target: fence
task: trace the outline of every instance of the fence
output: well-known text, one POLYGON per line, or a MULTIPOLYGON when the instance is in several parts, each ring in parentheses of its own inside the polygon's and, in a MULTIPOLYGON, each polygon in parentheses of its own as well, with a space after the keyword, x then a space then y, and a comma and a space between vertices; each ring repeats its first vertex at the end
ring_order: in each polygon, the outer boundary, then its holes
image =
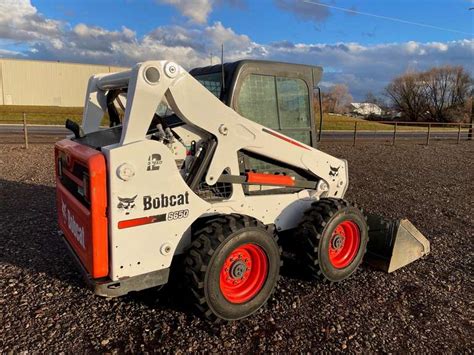
POLYGON ((394 145, 401 140, 415 140, 422 141, 428 146, 432 140, 454 140, 459 144, 461 140, 473 140, 473 123, 444 123, 422 122, 386 121, 370 121, 356 120, 352 122, 345 120, 330 120, 329 124, 323 125, 323 129, 319 133, 319 141, 335 141, 339 140, 352 141, 352 145, 355 146, 357 142, 381 140, 387 141, 394 145), (339 127, 335 129, 330 127, 339 127))
MULTIPOLYGON (((459 143, 463 140, 472 140, 474 123, 441 123, 389 121, 365 121, 360 119, 354 120, 347 119, 341 120, 328 119, 323 122, 323 129, 319 132, 318 141, 331 142, 339 141, 352 142, 353 146, 361 142, 383 141, 393 145, 401 141, 421 141, 428 146, 432 140, 451 140, 459 143)), ((10 123, 10 125, 0 125, 0 135, 11 134, 16 136, 15 144, 21 134, 22 140, 27 149, 30 142, 30 136, 37 142, 49 142, 70 133, 62 126, 50 124, 62 124, 68 117, 79 122, 82 116, 78 113, 70 113, 16 112, 14 117, 4 118, 0 112, 0 123, 10 123), (48 128, 40 124, 49 123, 48 128)), ((102 124, 107 124, 105 120, 102 124)))

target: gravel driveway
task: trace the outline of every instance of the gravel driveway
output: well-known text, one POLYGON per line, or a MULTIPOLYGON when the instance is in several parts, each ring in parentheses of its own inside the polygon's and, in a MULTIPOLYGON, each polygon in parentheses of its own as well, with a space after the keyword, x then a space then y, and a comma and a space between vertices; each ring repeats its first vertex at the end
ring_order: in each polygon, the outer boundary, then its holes
POLYGON ((350 188, 346 196, 369 212, 391 217, 407 217, 430 239, 432 251, 430 256, 390 275, 364 267, 347 281, 331 286, 298 278, 292 270, 285 270, 274 297, 267 306, 249 319, 216 326, 197 316, 185 304, 183 297, 168 287, 161 291, 153 290, 110 300, 95 296, 85 287, 66 249, 58 237, 54 203, 53 158, 53 145, 32 145, 27 152, 20 145, 0 145, 0 325, 0 351, 75 352, 145 351, 160 350, 172 352, 201 351, 267 352, 271 351, 298 352, 314 351, 389 352, 470 352, 474 344, 473 280, 474 206, 474 143, 465 142, 461 144, 436 143, 428 147, 415 144, 392 146, 369 144, 353 148, 348 145, 325 144, 322 148, 329 153, 349 160, 350 188))

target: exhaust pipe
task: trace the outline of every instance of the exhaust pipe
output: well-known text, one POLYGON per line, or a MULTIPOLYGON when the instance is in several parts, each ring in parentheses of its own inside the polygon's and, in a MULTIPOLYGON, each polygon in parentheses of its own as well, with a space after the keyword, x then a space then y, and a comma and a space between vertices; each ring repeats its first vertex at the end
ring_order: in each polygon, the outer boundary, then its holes
POLYGON ((375 215, 369 215, 367 220, 369 227, 369 242, 367 246, 367 252, 364 260, 370 265, 376 268, 384 271, 390 273, 430 253, 430 243, 414 225, 406 219, 396 220, 391 220, 375 215))

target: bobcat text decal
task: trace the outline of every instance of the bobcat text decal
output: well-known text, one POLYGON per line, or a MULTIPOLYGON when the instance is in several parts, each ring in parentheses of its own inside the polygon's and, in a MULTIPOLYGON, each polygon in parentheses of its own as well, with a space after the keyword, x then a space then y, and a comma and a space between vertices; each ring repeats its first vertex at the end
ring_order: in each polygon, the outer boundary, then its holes
POLYGON ((147 196, 143 196, 143 202, 144 210, 164 208, 190 204, 189 203, 189 192, 182 193, 184 194, 170 195, 168 196, 164 194, 155 197, 147 196))
POLYGON ((66 204, 61 199, 61 206, 62 214, 64 221, 67 225, 68 228, 82 248, 85 249, 85 247, 84 228, 77 223, 75 219, 73 214, 68 209, 66 204))

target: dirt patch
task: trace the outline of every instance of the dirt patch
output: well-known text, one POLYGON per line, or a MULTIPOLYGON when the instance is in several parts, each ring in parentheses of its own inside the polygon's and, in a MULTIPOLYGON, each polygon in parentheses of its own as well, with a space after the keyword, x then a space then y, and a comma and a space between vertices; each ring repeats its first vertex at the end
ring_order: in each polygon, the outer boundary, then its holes
POLYGON ((198 351, 266 352, 271 351, 300 352, 326 350, 402 352, 455 352, 468 351, 473 348, 473 269, 474 143, 438 144, 427 147, 413 144, 400 146, 364 145, 353 148, 348 145, 325 144, 322 149, 333 155, 349 160, 350 188, 346 196, 367 211, 390 217, 408 217, 432 242, 432 255, 390 275, 364 267, 348 280, 333 286, 291 277, 283 277, 273 298, 266 307, 249 319, 221 325, 210 324, 189 310, 172 290, 151 290, 117 299, 109 300, 95 296, 86 289, 66 249, 58 237, 54 203, 53 145, 33 145, 27 152, 20 145, 0 145, 0 295, 2 331, 0 337, 0 351, 74 352, 79 351, 134 351, 163 350, 171 352, 198 351))

